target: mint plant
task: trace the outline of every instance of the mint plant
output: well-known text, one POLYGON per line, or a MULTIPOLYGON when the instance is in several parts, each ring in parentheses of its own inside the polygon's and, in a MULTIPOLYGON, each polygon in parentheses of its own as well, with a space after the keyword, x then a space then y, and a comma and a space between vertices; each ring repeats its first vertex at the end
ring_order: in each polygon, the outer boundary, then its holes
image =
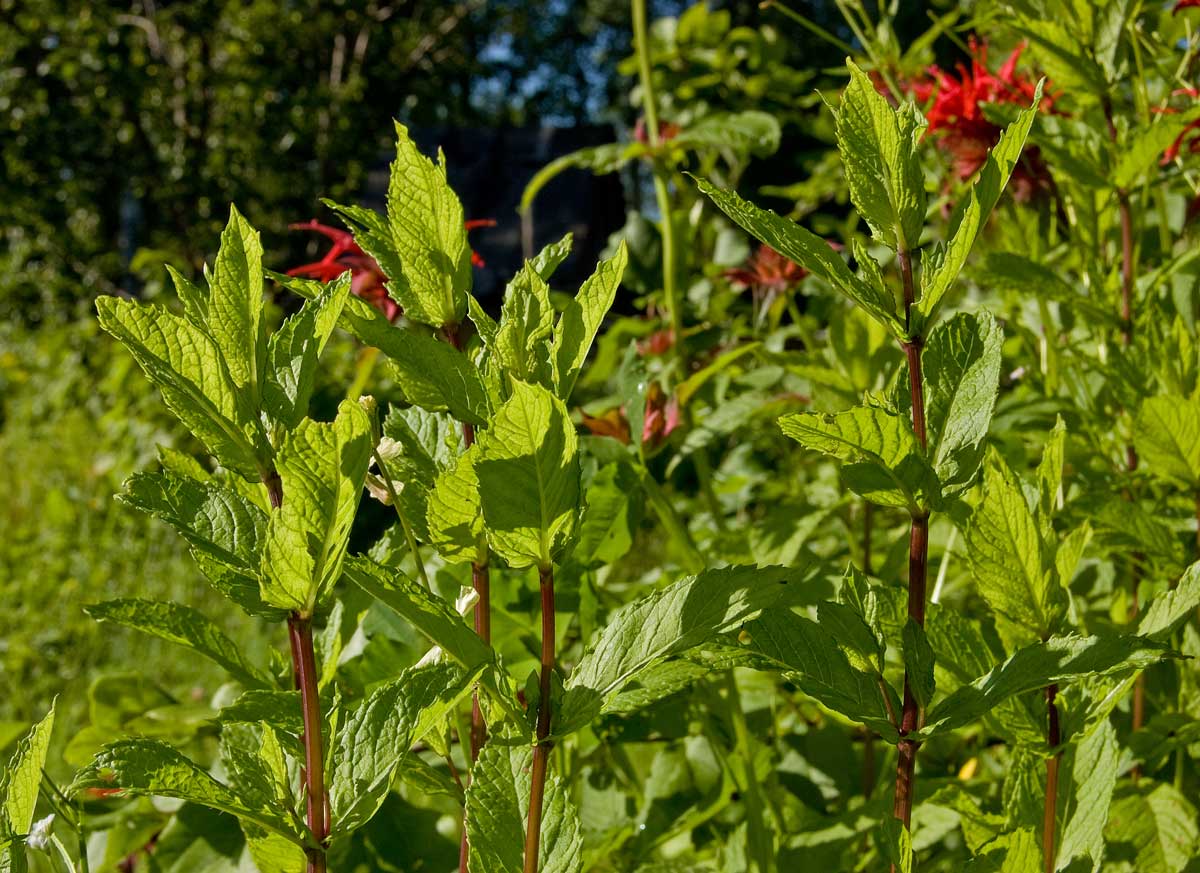
POLYGON ((178 696, 154 675, 100 675, 86 694, 91 723, 62 754, 78 774, 66 789, 52 779, 54 708, 19 742, 0 785, 0 869, 204 869, 216 873, 455 868, 468 873, 697 870, 1187 871, 1200 848, 1193 750, 1200 733, 1198 520, 1200 351, 1188 157, 1197 116, 1172 90, 1197 45, 1178 16, 1123 4, 1087 9, 1025 2, 966 42, 971 64, 951 73, 928 65, 951 15, 902 53, 890 11, 838 3, 870 64, 849 61, 841 95, 771 117, 754 108, 767 86, 811 87, 807 74, 776 65, 777 33, 749 32, 702 4, 665 23, 631 4, 640 123, 630 141, 570 155, 533 179, 525 206, 565 167, 645 169, 655 187, 656 220, 633 215, 578 288, 561 287, 571 236, 549 243, 515 273, 495 307, 474 296, 467 219, 441 156, 424 156, 399 124, 385 213, 329 202, 348 227, 325 259, 285 273, 264 269, 258 236, 236 209, 201 282, 172 272, 177 299, 152 304, 101 297, 97 313, 181 423, 177 442, 127 482, 119 500, 174 527, 214 591, 266 626, 260 640, 221 630, 209 609, 124 591, 87 609, 96 620, 147 632, 219 667, 228 682, 208 693, 178 696), (757 192, 795 204, 789 218, 755 205, 732 190, 798 117, 836 148, 807 162, 813 177, 757 192), (987 62, 987 39, 1008 57, 996 73, 987 62))

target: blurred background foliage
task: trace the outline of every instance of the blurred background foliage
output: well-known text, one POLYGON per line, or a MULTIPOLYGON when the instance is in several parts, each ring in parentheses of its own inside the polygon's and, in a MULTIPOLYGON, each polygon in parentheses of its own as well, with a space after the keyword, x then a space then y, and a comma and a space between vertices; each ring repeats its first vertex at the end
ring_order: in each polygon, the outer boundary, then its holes
MULTIPOLYGON (((286 227, 323 213, 319 197, 361 203, 373 169, 386 164, 396 117, 418 130, 455 131, 469 146, 474 132, 608 126, 619 141, 631 140, 639 114, 625 0, 500 0, 441 3, 370 0, 136 0, 109 3, 78 0, 0 0, 0 489, 0 578, 6 597, 0 616, 0 722, 28 721, 57 693, 67 738, 88 719, 86 686, 94 677, 139 667, 180 702, 212 692, 216 672, 159 642, 87 619, 82 604, 128 594, 199 604, 208 597, 179 539, 165 527, 111 499, 129 473, 155 464, 155 444, 192 448, 125 355, 96 334, 90 303, 99 294, 159 295, 166 262, 194 276, 212 252, 231 201, 262 230, 268 265, 278 269, 314 259, 324 243, 286 227)), ((768 111, 780 122, 783 147, 746 168, 745 188, 779 198, 777 208, 815 215, 815 228, 836 226, 847 214, 837 163, 829 160, 833 128, 817 92, 836 86, 844 53, 835 43, 750 2, 652 2, 654 74, 664 117, 692 120, 713 112, 768 111)), ((636 212, 651 203, 646 168, 634 163, 621 177, 635 263, 655 263, 656 230, 636 212)), ((906 1, 877 45, 907 45, 953 7, 906 1)), ((355 349, 344 338, 326 353, 317 403, 339 395, 352 378, 355 349)), ((813 0, 795 6, 836 40, 853 42, 837 3, 813 0)), ((244 616, 222 610, 226 631, 245 646, 257 645, 244 616)), ((953 60, 964 48, 947 39, 937 46, 953 60)), ((928 63, 932 43, 916 47, 928 63)))

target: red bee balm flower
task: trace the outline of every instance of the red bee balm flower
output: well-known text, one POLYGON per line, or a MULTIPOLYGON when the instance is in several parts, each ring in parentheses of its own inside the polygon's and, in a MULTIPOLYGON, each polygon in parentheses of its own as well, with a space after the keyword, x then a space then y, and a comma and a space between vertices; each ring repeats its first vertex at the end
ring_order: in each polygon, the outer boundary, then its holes
MULTIPOLYGON (((401 308, 387 293, 385 285, 388 280, 376 261, 362 250, 349 232, 321 224, 315 220, 288 225, 291 230, 313 230, 329 238, 333 245, 319 261, 295 267, 287 271, 288 276, 300 276, 328 283, 348 270, 352 273, 351 292, 379 309, 392 322, 401 314, 401 308)), ((477 219, 465 222, 466 230, 495 226, 496 222, 490 219, 477 219)), ((471 254, 472 264, 477 267, 485 266, 484 260, 472 249, 471 254)))
MULTIPOLYGON (((1163 153, 1160 164, 1166 165, 1178 158, 1185 145, 1192 154, 1200 150, 1200 137, 1196 137, 1196 131, 1200 129, 1200 121, 1196 121, 1189 124, 1163 153)), ((1173 91, 1171 96, 1185 96, 1190 97, 1194 100, 1200 97, 1200 89, 1189 88, 1173 91)), ((1178 114, 1179 110, 1171 107, 1153 110, 1162 114, 1178 114)), ((1193 5, 1200 6, 1200 0, 1196 0, 1193 5)))
MULTIPOLYGON (((654 449, 661 445, 680 424, 680 410, 677 396, 668 397, 658 383, 652 383, 647 393, 642 430, 642 443, 648 449, 654 449)), ((583 425, 594 435, 611 437, 626 445, 631 442, 630 425, 624 407, 614 407, 597 416, 582 412, 583 425)))
MULTIPOLYGON (((658 121, 659 142, 666 142, 675 138, 681 131, 680 126, 672 122, 658 121)), ((635 125, 634 136, 635 141, 644 144, 649 144, 649 134, 645 117, 639 117, 635 125)))
POLYGON ((392 322, 400 315, 400 307, 388 295, 385 288, 386 278, 376 261, 364 252, 354 240, 350 233, 314 221, 289 225, 289 229, 316 231, 331 240, 332 246, 319 261, 295 267, 287 271, 288 275, 310 278, 323 282, 330 282, 348 270, 352 273, 351 288, 352 293, 370 303, 382 312, 392 322))
POLYGON ((1177 0, 1172 10, 1172 14, 1177 14, 1181 11, 1187 8, 1195 8, 1200 7, 1200 0, 1177 0))
MULTIPOLYGON (((985 104, 1012 104, 1026 107, 1034 100, 1036 83, 1016 72, 1017 63, 1025 47, 1024 42, 1015 48, 995 75, 987 67, 987 46, 971 37, 969 45, 972 57, 970 67, 959 63, 957 78, 935 66, 928 67, 928 80, 906 83, 907 88, 920 103, 932 102, 925 114, 929 124, 927 133, 938 136, 939 145, 952 156, 957 176, 964 180, 973 176, 985 164, 989 152, 999 139, 1002 129, 988 120, 983 110, 985 104)), ((1036 147, 1027 147, 1013 173, 1012 184, 1015 198, 1022 203, 1030 200, 1037 191, 1048 188, 1050 181, 1047 169, 1036 147)), ((1044 93, 1040 111, 1052 111, 1053 96, 1044 93)))
POLYGON ((741 267, 727 269, 724 274, 731 282, 743 288, 751 288, 776 294, 786 291, 798 284, 808 273, 806 269, 793 262, 766 245, 761 245, 751 255, 741 267))

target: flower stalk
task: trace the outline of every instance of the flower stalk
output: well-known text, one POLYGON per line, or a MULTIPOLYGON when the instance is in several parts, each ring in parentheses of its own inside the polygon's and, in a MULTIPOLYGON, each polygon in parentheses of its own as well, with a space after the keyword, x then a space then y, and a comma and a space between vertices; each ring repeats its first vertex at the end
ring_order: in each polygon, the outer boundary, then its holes
POLYGON ((1057 684, 1051 684, 1045 688, 1048 716, 1047 742, 1052 752, 1046 763, 1046 784, 1043 835, 1044 873, 1055 873, 1056 863, 1056 822, 1058 779, 1058 773, 1061 755, 1059 748, 1061 744, 1061 732, 1056 698, 1058 689, 1057 684))
MULTIPOLYGON (((897 767, 893 814, 907 828, 911 827, 911 817, 915 794, 915 764, 920 742, 907 736, 920 728, 923 714, 911 686, 907 668, 904 682, 903 707, 900 719, 897 767)), ((909 554, 909 581, 907 605, 907 616, 923 628, 925 619, 928 557, 929 512, 914 509, 911 515, 909 554)), ((916 336, 901 343, 908 363, 913 430, 923 450, 928 447, 921 359, 922 337, 916 336)), ((902 282, 906 326, 912 323, 911 311, 916 299, 912 263, 909 252, 903 246, 897 253, 902 282)))
MULTIPOLYGON (((324 774, 323 722, 320 709, 318 678, 310 617, 293 611, 287 621, 295 687, 301 694, 303 729, 304 766, 301 778, 306 790, 306 822, 316 845, 306 848, 307 873, 326 873, 326 844, 330 830, 331 818, 324 774)), ((281 479, 277 471, 271 470, 261 475, 272 509, 277 510, 282 506, 283 496, 281 479)))
POLYGON ((555 603, 553 567, 543 566, 538 568, 541 606, 541 658, 539 684, 539 697, 536 727, 536 743, 533 754, 530 796, 524 854, 524 873, 537 873, 544 794, 550 753, 553 745, 549 739, 552 713, 552 677, 555 664, 555 603))
POLYGON ((302 738, 305 765, 303 778, 306 788, 306 819, 316 845, 306 849, 308 873, 326 873, 326 847, 330 826, 330 813, 324 778, 324 755, 322 737, 322 723, 311 621, 311 617, 292 612, 288 621, 294 672, 301 696, 304 729, 302 738))

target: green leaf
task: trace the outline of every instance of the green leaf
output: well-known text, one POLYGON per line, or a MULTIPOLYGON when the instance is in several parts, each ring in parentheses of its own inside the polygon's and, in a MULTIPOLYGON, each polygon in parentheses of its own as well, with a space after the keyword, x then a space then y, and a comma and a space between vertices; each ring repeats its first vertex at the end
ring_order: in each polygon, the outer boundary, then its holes
POLYGON ((809 448, 831 455, 843 461, 842 476, 850 488, 872 502, 884 505, 915 509, 926 505, 939 492, 936 479, 907 420, 885 410, 873 407, 856 407, 838 414, 804 413, 785 416, 778 421, 783 433, 809 448))
POLYGON ((112 600, 85 607, 85 612, 98 621, 107 621, 133 628, 187 648, 219 665, 238 681, 250 688, 267 688, 273 685, 272 679, 245 659, 238 646, 223 633, 217 625, 196 609, 182 604, 132 598, 112 600))
POLYGON ((1047 518, 1062 506, 1062 481, 1065 456, 1066 428, 1061 416, 1058 416, 1054 427, 1047 441, 1037 470, 1039 490, 1038 512, 1047 518))
MULTIPOLYGON (((472 674, 482 666, 493 668, 496 663, 495 653, 448 603, 396 569, 383 566, 363 556, 353 556, 347 560, 345 568, 347 578, 370 595, 395 612, 472 674)), ((498 670, 490 669, 483 673, 480 681, 512 715, 519 713, 509 696, 501 691, 499 683, 503 679, 498 670)))
MULTIPOLYGON (((456 419, 475 425, 486 424, 489 408, 486 390, 477 369, 467 356, 449 344, 423 333, 395 326, 380 311, 364 300, 351 296, 346 298, 341 315, 341 325, 364 343, 380 350, 388 357, 396 380, 405 398, 412 404, 432 412, 449 411, 456 419)), ((317 282, 271 273, 274 280, 310 300, 322 293, 324 286, 317 282)))
POLYGON ((823 601, 818 606, 818 623, 831 633, 853 667, 859 671, 882 673, 885 649, 882 642, 856 609, 846 604, 830 601, 823 601))
POLYGON ((898 337, 905 337, 905 327, 896 316, 896 303, 891 294, 881 294, 879 289, 854 275, 840 255, 828 243, 792 221, 769 210, 764 210, 742 199, 734 192, 716 187, 702 179, 696 179, 697 186, 731 219, 749 233, 779 253, 824 279, 863 308, 898 337))
POLYGON ((854 669, 831 631, 813 621, 787 610, 768 611, 745 627, 751 639, 749 649, 782 672, 804 692, 828 708, 856 722, 863 723, 892 743, 898 739, 898 733, 889 716, 887 703, 892 703, 892 711, 899 712, 900 703, 891 689, 884 684, 878 674, 854 669), (886 702, 883 694, 891 695, 886 702))
POLYGON ((303 833, 303 826, 296 812, 296 804, 283 750, 272 728, 266 724, 253 725, 240 724, 226 726, 222 731, 220 744, 221 762, 242 802, 254 808, 274 810, 281 815, 286 814, 295 833, 303 833))
POLYGON ((961 313, 932 330, 922 354, 927 430, 929 437, 928 455, 942 487, 942 497, 947 498, 959 495, 971 484, 982 460, 983 448, 998 392, 1003 332, 989 312, 981 311, 975 314, 961 313))
POLYGON ((278 453, 277 466, 283 487, 283 506, 272 511, 266 533, 261 568, 263 601, 309 616, 340 575, 350 529, 358 505, 372 448, 371 427, 367 414, 353 401, 342 401, 335 422, 323 423, 306 420, 286 435, 278 453))
POLYGON ((564 401, 568 401, 601 324, 612 305, 628 260, 628 251, 623 240, 611 258, 600 262, 591 276, 582 284, 576 297, 567 304, 555 327, 551 350, 555 379, 555 393, 564 401))
MULTIPOLYGON (((1038 84, 1031 107, 1019 113, 1017 117, 1005 130, 991 152, 967 198, 961 204, 952 218, 951 229, 947 243, 936 248, 927 258, 923 266, 920 296, 915 306, 925 323, 931 322, 941 300, 958 276, 968 256, 1018 162, 1025 142, 1042 98, 1042 83, 1038 84)), ((909 327, 919 333, 920 324, 909 327)))
POLYGON ((615 562, 629 551, 633 543, 633 527, 636 510, 633 504, 639 495, 640 483, 636 474, 627 464, 609 463, 599 469, 586 489, 586 505, 582 514, 578 539, 571 558, 587 567, 615 562))
POLYGON ((1098 305, 1054 270, 1044 264, 1017 253, 1007 252, 987 252, 978 270, 978 276, 982 284, 997 291, 1007 291, 1017 295, 1018 299, 1041 299, 1061 303, 1086 316, 1088 320, 1102 324, 1115 324, 1116 320, 1109 309, 1098 305))
POLYGON ((249 500, 215 481, 203 482, 165 471, 157 473, 136 473, 124 482, 124 491, 117 497, 125 503, 165 521, 177 530, 193 548, 231 566, 249 571, 256 566, 267 522, 267 515, 249 500))
POLYGON ((258 234, 232 205, 229 220, 221 236, 220 246, 210 280, 210 291, 207 304, 207 326, 238 389, 247 393, 250 407, 255 409, 259 402, 266 350, 266 327, 262 317, 263 305, 263 286, 262 247, 258 234))
MULTIPOLYGON (((342 216, 353 233, 355 241, 365 253, 375 260, 391 285, 403 282, 403 264, 394 244, 391 228, 386 218, 373 210, 365 207, 342 205, 323 197, 322 202, 331 209, 342 216)), ((293 283, 319 284, 306 279, 296 280, 291 277, 282 277, 278 274, 270 273, 271 277, 285 286, 297 290, 293 283)), ((316 296, 300 291, 306 297, 316 296)))
POLYGON ((489 347, 499 365, 516 380, 549 386, 552 382, 550 345, 554 322, 554 310, 550 300, 549 286, 534 268, 531 262, 526 262, 506 288, 499 325, 495 336, 489 347))
POLYGON ((332 744, 329 790, 334 835, 343 836, 367 823, 377 811, 390 787, 391 777, 413 743, 444 718, 471 689, 483 666, 468 674, 452 663, 411 667, 394 680, 374 690, 365 702, 345 717, 332 744))
POLYGON ((847 58, 851 78, 841 97, 836 126, 838 145, 852 202, 870 227, 874 238, 896 250, 915 250, 919 243, 925 217, 926 199, 918 148, 927 123, 910 100, 898 110, 894 109, 861 69, 847 58))
POLYGON ((1112 174, 1112 186, 1118 189, 1126 189, 1138 182, 1146 171, 1156 169, 1165 150, 1186 130, 1200 118, 1200 110, 1193 109, 1176 115, 1158 115, 1152 124, 1139 130, 1120 148, 1112 174))
POLYGON ((1064 824, 1057 851, 1058 869, 1077 870, 1070 865, 1077 859, 1088 859, 1092 873, 1100 873, 1105 854, 1104 830, 1120 767, 1120 746, 1115 730, 1108 720, 1102 720, 1069 754, 1067 767, 1062 770, 1071 774, 1070 789, 1063 818, 1064 824))
MULTIPOLYGON (((466 825, 470 853, 468 870, 472 873, 520 873, 523 869, 523 852, 530 791, 532 751, 528 746, 506 746, 493 739, 485 745, 472 772, 472 782, 467 792, 466 825)), ((538 870, 542 873, 580 873, 582 866, 583 833, 577 812, 569 800, 569 791, 557 773, 547 775, 543 805, 539 845, 538 870)))
POLYGON ((483 449, 477 441, 459 457, 453 467, 443 471, 438 475, 427 499, 427 525, 430 541, 445 560, 452 562, 486 562, 486 546, 483 541, 484 524, 476 465, 483 449))
POLYGON ((480 445, 481 450, 475 465, 486 533, 492 550, 515 568, 532 566, 549 567, 575 531, 580 504, 580 474, 576 432, 563 402, 541 387, 514 381, 510 399, 500 408, 480 445))
POLYGON ((184 276, 170 264, 163 264, 171 277, 176 292, 182 303, 186 319, 200 330, 208 332, 208 311, 209 303, 207 290, 200 287, 184 276))
POLYGON ((1042 861, 1042 852, 1034 832, 1028 829, 1021 829, 1004 834, 984 846, 981 854, 964 866, 963 873, 1032 873, 1040 868, 1042 861))
POLYGON ((672 149, 689 149, 716 148, 741 154, 767 156, 777 152, 781 137, 780 124, 773 115, 765 112, 750 110, 736 113, 711 113, 685 128, 665 144, 672 149))
POLYGON ((0 776, 0 797, 3 803, 0 825, 4 825, 14 834, 20 836, 28 834, 32 824, 55 717, 55 705, 53 702, 48 712, 19 742, 5 770, 0 776))
POLYGON ((140 305, 131 301, 102 296, 96 302, 99 321, 104 329, 125 345, 151 381, 158 386, 168 407, 223 465, 252 481, 258 480, 262 464, 259 456, 269 456, 269 447, 246 394, 239 392, 214 340, 188 321, 157 306, 140 305))
POLYGON ((351 287, 351 276, 348 271, 327 286, 319 296, 308 301, 271 336, 268 345, 266 378, 263 388, 263 404, 271 417, 285 427, 293 428, 303 419, 314 387, 318 360, 340 316, 351 287))
POLYGON ((619 690, 649 666, 706 642, 746 621, 758 612, 784 602, 790 594, 793 581, 805 574, 803 570, 775 567, 736 566, 709 570, 684 579, 618 609, 592 640, 565 685, 563 702, 552 728, 554 733, 561 736, 584 725, 607 708, 619 690))
POLYGON ((1152 599, 1144 611, 1138 625, 1138 634, 1166 643, 1178 629, 1200 606, 1200 561, 1189 566, 1174 589, 1162 592, 1152 599))
POLYGON ((533 268, 544 281, 549 282, 553 274, 562 263, 570 254, 573 244, 573 234, 569 232, 557 241, 546 245, 532 260, 533 268))
POLYGON ((283 733, 299 741, 303 731, 301 700, 299 691, 285 691, 252 689, 243 693, 234 701, 220 710, 218 718, 222 724, 250 724, 265 723, 278 733, 283 733))
POLYGON ((922 736, 948 732, 979 718, 1009 697, 1056 683, 1063 683, 1089 676, 1106 676, 1144 668, 1170 656, 1170 651, 1161 644, 1140 636, 1111 634, 1084 637, 1074 635, 1055 637, 1020 649, 1004 662, 970 684, 961 687, 940 702, 928 715, 922 736))
POLYGON ((912 873, 914 860, 911 833, 901 820, 889 815, 884 815, 875 832, 876 841, 882 856, 891 865, 891 869, 897 873, 912 873))
POLYGON ((1132 869, 1149 873, 1182 873, 1200 850, 1200 833, 1197 828, 1197 811, 1193 803, 1170 784, 1148 782, 1139 787, 1129 786, 1120 791, 1111 807, 1105 837, 1110 846, 1119 845, 1132 863, 1132 869))
POLYGON ((1134 442, 1140 459, 1155 474, 1174 480, 1189 488, 1200 487, 1200 400, 1175 396, 1160 396, 1148 398, 1139 409, 1134 426, 1134 442))
POLYGON ((966 534, 967 556, 981 594, 993 610, 1027 631, 1033 637, 1041 637, 1053 631, 1065 610, 1066 596, 1054 573, 1048 568, 1038 524, 1028 505, 1021 485, 1016 476, 998 454, 992 452, 984 466, 983 499, 972 515, 966 534))
POLYGON ((419 152, 404 126, 396 122, 397 156, 392 165, 387 196, 387 217, 393 244, 401 265, 401 274, 388 274, 390 295, 401 305, 407 318, 435 327, 459 325, 466 314, 468 294, 472 285, 471 263, 461 203, 447 182, 445 159, 440 150, 436 165, 419 152))
POLYGON ((909 685, 920 707, 925 710, 931 702, 936 691, 934 667, 935 660, 933 650, 923 628, 911 616, 907 621, 902 632, 903 657, 909 685))
POLYGON ((143 738, 128 738, 110 744, 98 753, 95 759, 77 778, 72 787, 73 793, 88 787, 119 788, 123 793, 139 796, 161 796, 191 801, 248 820, 299 845, 304 845, 304 837, 288 819, 281 816, 274 805, 255 805, 242 798, 234 788, 219 782, 173 747, 161 741, 143 738))
POLYGON ((486 423, 489 406, 486 389, 478 371, 467 356, 450 345, 423 334, 392 328, 393 332, 379 346, 389 358, 397 384, 409 403, 432 412, 448 411, 460 421, 475 425, 486 423))

